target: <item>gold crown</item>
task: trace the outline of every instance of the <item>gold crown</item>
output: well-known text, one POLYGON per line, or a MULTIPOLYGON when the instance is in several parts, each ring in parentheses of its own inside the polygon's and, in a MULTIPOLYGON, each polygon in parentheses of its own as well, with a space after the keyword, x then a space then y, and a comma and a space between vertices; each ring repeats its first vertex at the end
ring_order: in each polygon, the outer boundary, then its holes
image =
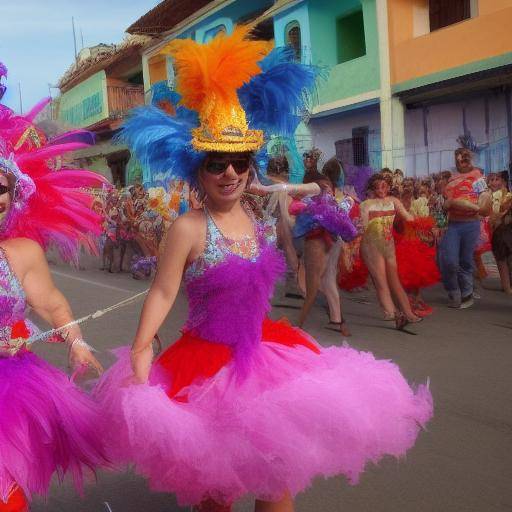
POLYGON ((192 145, 197 151, 229 152, 246 152, 259 150, 265 144, 263 131, 249 129, 245 113, 238 98, 237 90, 254 76, 262 72, 257 63, 272 49, 272 44, 265 41, 256 41, 248 39, 250 27, 236 27, 232 35, 219 34, 209 43, 202 45, 190 40, 175 40, 170 43, 164 52, 174 56, 177 78, 177 90, 182 96, 181 104, 198 112, 201 126, 192 130, 192 145))

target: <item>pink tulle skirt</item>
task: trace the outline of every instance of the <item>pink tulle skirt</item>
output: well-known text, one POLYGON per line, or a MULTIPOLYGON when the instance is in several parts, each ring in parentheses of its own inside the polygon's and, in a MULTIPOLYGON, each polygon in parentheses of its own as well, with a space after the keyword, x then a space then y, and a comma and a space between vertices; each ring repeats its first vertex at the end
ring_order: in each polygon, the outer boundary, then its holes
MULTIPOLYGON (((95 391, 105 416, 104 430, 111 457, 118 463, 133 463, 137 471, 148 478, 153 490, 175 493, 180 504, 197 504, 208 498, 220 503, 230 503, 247 494, 266 500, 278 500, 287 491, 295 495, 309 486, 315 477, 343 474, 355 485, 368 462, 376 462, 386 455, 400 457, 413 446, 419 431, 432 416, 432 397, 426 386, 419 386, 415 392, 403 378, 397 366, 390 362, 376 360, 371 354, 344 347, 322 348, 308 340, 289 343, 277 340, 287 328, 292 336, 306 338, 305 333, 284 325, 275 331, 276 341, 265 339, 252 357, 248 375, 240 379, 233 359, 209 378, 207 372, 179 392, 172 391, 172 377, 169 372, 167 353, 185 355, 187 343, 191 348, 188 360, 200 365, 192 347, 197 340, 181 340, 169 348, 153 367, 150 383, 142 385, 125 385, 132 374, 128 348, 118 350, 118 362, 106 372, 95 391)), ((205 352, 204 345, 196 355, 205 352)))
POLYGON ((70 473, 77 488, 81 490, 84 473, 106 463, 99 426, 99 412, 95 403, 68 380, 66 375, 29 351, 23 351, 12 357, 0 357, 0 500, 5 502, 14 484, 18 485, 30 499, 31 494, 46 495, 54 472, 62 479, 65 473, 70 473))

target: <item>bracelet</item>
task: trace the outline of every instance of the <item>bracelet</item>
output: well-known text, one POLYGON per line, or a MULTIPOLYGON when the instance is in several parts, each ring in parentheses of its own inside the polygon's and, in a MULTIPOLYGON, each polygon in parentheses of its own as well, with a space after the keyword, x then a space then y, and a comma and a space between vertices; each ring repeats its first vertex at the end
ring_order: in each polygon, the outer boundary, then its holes
POLYGON ((96 350, 84 340, 81 338, 76 338, 70 343, 69 344, 69 351, 71 351, 75 345, 81 348, 85 348, 92 352, 95 352, 96 350))

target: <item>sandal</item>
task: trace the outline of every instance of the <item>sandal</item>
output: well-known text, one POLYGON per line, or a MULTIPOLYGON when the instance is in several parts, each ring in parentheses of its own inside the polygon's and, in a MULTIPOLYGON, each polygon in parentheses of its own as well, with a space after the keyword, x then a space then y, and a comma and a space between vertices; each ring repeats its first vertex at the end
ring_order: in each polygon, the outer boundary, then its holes
POLYGON ((351 332, 349 330, 347 326, 346 321, 342 320, 344 321, 338 322, 329 321, 329 325, 332 325, 339 326, 339 331, 342 335, 346 337, 350 337, 351 336, 351 332))

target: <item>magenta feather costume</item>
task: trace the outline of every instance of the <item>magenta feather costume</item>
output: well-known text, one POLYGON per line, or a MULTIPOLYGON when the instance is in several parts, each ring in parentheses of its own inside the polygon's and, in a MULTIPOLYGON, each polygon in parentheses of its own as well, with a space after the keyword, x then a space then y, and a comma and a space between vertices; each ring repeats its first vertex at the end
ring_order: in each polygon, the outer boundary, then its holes
MULTIPOLYGON (((304 332, 285 322, 268 319, 275 282, 285 270, 285 260, 277 248, 273 222, 253 220, 254 233, 235 241, 224 236, 205 207, 206 238, 203 253, 185 269, 184 279, 190 310, 181 337, 155 360, 147 384, 128 385, 133 374, 128 347, 118 350, 119 360, 103 375, 94 393, 104 412, 103 430, 111 459, 119 463, 134 464, 136 471, 147 477, 153 490, 175 493, 181 505, 212 501, 228 505, 245 495, 271 501, 280 499, 288 492, 293 496, 307 488, 316 477, 344 474, 355 485, 368 462, 377 462, 386 455, 402 457, 414 444, 419 431, 432 416, 432 398, 426 385, 412 390, 395 364, 347 347, 324 348, 304 332)), ((233 101, 234 120, 223 110, 219 118, 227 124, 225 129, 209 130, 202 124, 199 128, 177 114, 173 117, 152 108, 136 111, 121 130, 121 137, 152 172, 184 176, 192 183, 197 182, 197 170, 207 152, 249 152, 261 135, 259 127, 272 134, 267 124, 278 125, 282 116, 298 117, 303 96, 301 88, 281 95, 288 72, 273 74, 260 61, 261 77, 247 47, 254 44, 259 52, 262 42, 232 41, 241 35, 237 28, 231 37, 222 33, 204 47, 194 42, 177 40, 177 90, 184 97, 202 98, 200 91, 206 91, 206 120, 216 119, 209 92, 228 71, 223 67, 227 61, 236 69, 257 69, 243 77, 245 115, 236 104, 236 94, 224 94, 233 101), (180 76, 185 73, 191 81, 190 90, 184 89, 180 76), (268 94, 250 94, 254 81, 256 76, 257 90, 268 90, 268 94), (246 117, 248 126, 239 126, 246 117), (216 53, 226 51, 221 59, 216 53)), ((356 233, 340 215, 325 217, 316 218, 349 238, 356 233)), ((294 78, 301 75, 301 64, 271 58, 269 65, 292 67, 294 78)))
POLYGON ((309 486, 315 477, 343 474, 355 485, 368 462, 376 463, 385 455, 401 457, 413 446, 418 432, 433 415, 430 391, 423 385, 413 392, 394 363, 376 360, 371 354, 344 347, 322 348, 304 332, 282 321, 274 322, 267 318, 275 281, 285 268, 284 258, 276 249, 271 227, 267 224, 257 224, 258 238, 254 254, 241 256, 234 242, 224 238, 209 216, 205 252, 187 269, 185 280, 189 304, 189 317, 182 337, 156 360, 148 385, 122 386, 132 373, 128 348, 118 352, 120 359, 103 377, 96 391, 105 415, 104 430, 111 457, 119 463, 134 463, 136 470, 148 478, 153 490, 176 493, 180 504, 196 504, 208 498, 220 503, 230 503, 247 494, 268 500, 278 500, 286 490, 295 495, 309 486))
MULTIPOLYGON (((26 320, 26 299, 23 287, 8 261, 6 248, 0 247, 0 510, 3 502, 10 508, 14 498, 22 505, 15 510, 26 510, 26 499, 35 494, 46 495, 54 473, 61 479, 66 473, 71 475, 77 488, 81 490, 84 473, 107 463, 99 430, 99 411, 95 403, 75 386, 63 372, 53 367, 29 351, 24 342, 36 332, 34 326, 26 320)), ((0 105, 0 173, 9 183, 10 206, 0 219, 0 242, 23 237, 36 241, 45 249, 52 245, 57 246, 62 256, 69 261, 76 263, 81 246, 94 251, 102 220, 91 211, 92 195, 81 187, 99 187, 106 181, 96 174, 81 170, 58 169, 62 154, 86 146, 83 141, 91 138, 84 132, 73 132, 70 140, 64 135, 57 140, 48 142, 43 134, 32 121, 47 102, 42 102, 26 116, 18 116, 5 106, 0 105)))

